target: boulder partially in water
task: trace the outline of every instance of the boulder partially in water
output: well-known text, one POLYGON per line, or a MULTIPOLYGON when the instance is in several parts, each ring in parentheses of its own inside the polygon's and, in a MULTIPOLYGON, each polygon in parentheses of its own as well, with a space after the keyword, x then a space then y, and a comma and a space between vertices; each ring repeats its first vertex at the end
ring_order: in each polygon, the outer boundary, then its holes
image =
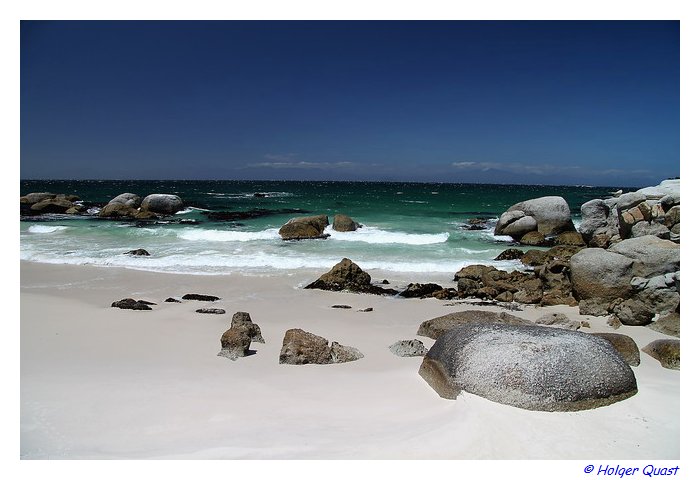
POLYGON ((318 216, 297 217, 290 220, 280 228, 279 233, 283 240, 319 239, 326 238, 330 235, 324 233, 325 229, 329 224, 327 215, 316 215, 318 216))

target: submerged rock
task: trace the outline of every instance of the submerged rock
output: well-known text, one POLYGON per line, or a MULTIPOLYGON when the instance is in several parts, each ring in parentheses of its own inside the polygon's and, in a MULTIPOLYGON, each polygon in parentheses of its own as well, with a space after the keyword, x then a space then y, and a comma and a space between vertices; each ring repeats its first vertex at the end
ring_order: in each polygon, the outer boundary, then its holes
POLYGON ((419 373, 442 398, 454 399, 462 390, 497 402, 530 410, 553 411, 573 411, 601 407, 627 398, 638 392, 634 373, 608 341, 584 333, 534 326, 485 323, 474 323, 453 329, 440 336, 423 360, 419 373))

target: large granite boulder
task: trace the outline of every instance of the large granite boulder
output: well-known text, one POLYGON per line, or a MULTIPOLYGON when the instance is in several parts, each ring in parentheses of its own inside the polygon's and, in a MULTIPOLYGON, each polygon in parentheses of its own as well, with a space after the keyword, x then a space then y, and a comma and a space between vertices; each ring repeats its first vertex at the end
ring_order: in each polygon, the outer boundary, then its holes
POLYGON ((354 231, 361 227, 361 225, 348 216, 343 214, 335 214, 332 229, 338 232, 345 232, 354 231))
POLYGON ((315 281, 305 287, 307 289, 317 289, 335 291, 341 291, 345 290, 357 293, 365 293, 393 295, 399 293, 395 290, 391 289, 385 289, 371 284, 371 277, 356 264, 349 259, 344 258, 328 272, 324 274, 315 281))
POLYGON ((634 293, 630 283, 634 274, 634 261, 626 256, 599 248, 584 248, 570 258, 570 275, 574 296, 579 300, 597 299, 610 302, 618 298, 628 298, 634 293))
POLYGON ((226 331, 222 335, 220 340, 221 344, 221 349, 218 355, 235 361, 237 358, 249 355, 251 353, 250 350, 251 339, 250 330, 246 325, 239 324, 237 325, 233 325, 226 331))
POLYGON ((134 209, 138 209, 141 205, 142 199, 139 195, 131 193, 122 193, 109 201, 108 204, 121 204, 125 205, 134 209))
POLYGON ((299 217, 293 218, 280 228, 279 233, 283 240, 292 240, 311 239, 326 238, 330 235, 324 233, 325 229, 329 224, 327 215, 316 215, 318 216, 299 217))
POLYGON ((265 343, 264 339, 262 336, 260 327, 255 323, 253 323, 250 314, 247 312, 237 312, 233 314, 231 323, 231 327, 238 325, 242 325, 248 328, 252 342, 265 343))
POLYGON ((55 196, 55 197, 42 200, 31 205, 30 210, 31 212, 36 214, 55 213, 67 213, 71 208, 75 208, 75 204, 64 196, 55 196))
POLYGON ((554 235, 566 231, 574 231, 575 228, 571 219, 571 213, 568 204, 564 198, 556 196, 548 196, 524 201, 511 206, 505 213, 501 215, 495 229, 495 234, 500 235, 512 235, 506 231, 509 225, 520 221, 524 218, 531 217, 535 222, 535 228, 529 228, 531 224, 527 225, 529 229, 521 228, 518 229, 519 238, 529 231, 536 230, 544 235, 554 235))
POLYGON ((626 239, 610 247, 609 251, 622 255, 636 261, 635 270, 635 276, 648 277, 678 271, 680 268, 680 245, 668 240, 664 240, 652 235, 626 239))
POLYGON ((141 209, 157 214, 170 215, 177 213, 179 211, 184 209, 184 202, 179 196, 170 194, 151 194, 146 196, 141 203, 141 209))
POLYGON ((484 323, 472 323, 448 331, 439 337, 424 359, 418 372, 442 398, 454 399, 463 391, 500 403, 530 410, 553 411, 573 411, 601 407, 628 398, 637 392, 636 379, 630 367, 608 341, 583 333, 537 326, 484 323))
POLYGON ((363 354, 353 347, 343 346, 334 341, 329 347, 327 339, 313 334, 300 329, 291 329, 286 332, 283 340, 278 363, 283 364, 299 365, 308 364, 329 364, 349 362, 363 358, 363 354))
POLYGON ((422 322, 418 328, 417 335, 423 336, 436 339, 449 330, 468 324, 475 323, 502 323, 516 325, 532 325, 532 322, 504 312, 496 312, 481 310, 467 310, 465 311, 451 313, 422 322))
POLYGON ((138 209, 123 203, 116 202, 112 203, 109 203, 104 207, 99 212, 98 216, 102 218, 122 218, 124 217, 135 218, 139 212, 138 209))
POLYGON ((647 326, 651 329, 670 336, 680 337, 680 314, 676 312, 672 312, 662 317, 647 326))
POLYGON ((53 199, 58 195, 53 193, 47 192, 33 192, 26 195, 20 197, 20 204, 32 205, 48 199, 53 199))

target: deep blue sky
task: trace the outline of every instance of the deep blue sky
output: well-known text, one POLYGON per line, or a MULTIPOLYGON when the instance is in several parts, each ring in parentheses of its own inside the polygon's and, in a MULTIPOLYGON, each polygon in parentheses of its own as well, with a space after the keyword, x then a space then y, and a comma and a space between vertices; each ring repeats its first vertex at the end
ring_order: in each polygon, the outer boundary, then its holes
POLYGON ((300 179, 428 181, 646 186, 679 174, 679 21, 622 22, 432 21, 209 22, 23 21, 21 27, 21 178, 196 179, 300 179))

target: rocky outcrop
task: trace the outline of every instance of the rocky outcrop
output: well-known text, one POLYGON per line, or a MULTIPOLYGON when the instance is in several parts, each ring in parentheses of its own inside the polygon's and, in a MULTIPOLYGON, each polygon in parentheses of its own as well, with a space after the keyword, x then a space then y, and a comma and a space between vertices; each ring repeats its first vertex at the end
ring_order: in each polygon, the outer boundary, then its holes
POLYGON ((517 260, 521 259, 524 254, 524 251, 514 248, 508 248, 500 253, 494 260, 496 261, 509 260, 517 260))
POLYGON ((110 307, 114 307, 122 309, 141 310, 152 310, 151 305, 155 305, 155 303, 142 300, 135 300, 131 298, 126 298, 121 300, 113 302, 110 307))
POLYGON ((450 330, 438 338, 423 360, 419 373, 442 398, 454 399, 463 391, 500 403, 530 410, 553 411, 573 411, 601 407, 628 398, 637 392, 636 379, 631 369, 609 342, 588 334, 544 327, 487 323, 474 323, 450 330))
POLYGON ((653 341, 641 350, 659 361, 664 368, 679 370, 680 368, 680 341, 672 339, 661 339, 653 341))
POLYGON ((416 339, 411 340, 402 340, 392 344, 389 348, 392 353, 397 356, 402 357, 424 356, 428 351, 421 341, 416 339))
POLYGON ((303 365, 306 364, 326 364, 343 363, 357 360, 363 358, 363 354, 353 347, 349 347, 341 345, 336 342, 332 342, 330 346, 325 338, 313 334, 300 329, 291 329, 286 332, 283 340, 279 358, 279 364, 303 365))
POLYGON ((496 312, 481 310, 467 310, 465 311, 452 313, 431 319, 422 322, 417 331, 417 335, 437 339, 446 332, 454 328, 468 324, 475 323, 501 323, 517 325, 532 325, 532 322, 504 312, 496 312))
POLYGON ((655 187, 649 187, 623 194, 616 198, 592 200, 583 204, 581 208, 582 220, 579 229, 588 246, 605 248, 621 240, 649 235, 680 242, 680 219, 678 214, 680 207, 680 180, 667 180, 655 187), (671 211, 677 207, 677 211, 671 211))
POLYGON ((578 246, 585 247, 586 243, 580 233, 575 231, 568 231, 558 234, 554 241, 554 245, 561 245, 578 246))
POLYGON ((150 194, 143 199, 140 208, 143 210, 158 214, 167 215, 171 215, 176 213, 179 211, 184 209, 184 202, 179 196, 170 194, 150 194))
POLYGON ((514 205, 501 215, 495 229, 495 235, 509 235, 517 240, 529 232, 536 231, 546 236, 555 235, 562 232, 575 230, 571 217, 570 209, 566 201, 561 197, 549 196, 524 201, 514 205))
POLYGON ((609 341, 615 349, 630 366, 638 366, 640 363, 640 351, 635 341, 629 336, 621 334, 604 332, 605 333, 592 333, 590 334, 609 341))
POLYGON ((370 275, 365 272, 356 264, 349 259, 344 258, 328 272, 324 274, 315 281, 305 287, 307 289, 317 289, 335 291, 348 291, 356 293, 368 293, 382 295, 394 295, 398 293, 396 290, 384 288, 372 285, 370 275))
POLYGON ((330 235, 324 233, 325 229, 329 224, 327 215, 316 215, 318 216, 301 217, 297 217, 290 220, 280 228, 279 233, 283 240, 319 239, 326 238, 330 235))
POLYGON ((546 246, 548 242, 545 236, 541 233, 537 231, 532 231, 525 234, 519 241, 520 245, 537 246, 546 246))
POLYGON ((335 214, 332 229, 338 232, 345 232, 354 231, 362 227, 359 223, 354 221, 351 217, 343 214, 335 214))
POLYGON ((147 250, 143 249, 137 249, 126 252, 125 253, 125 254, 135 256, 150 256, 150 254, 147 250))

